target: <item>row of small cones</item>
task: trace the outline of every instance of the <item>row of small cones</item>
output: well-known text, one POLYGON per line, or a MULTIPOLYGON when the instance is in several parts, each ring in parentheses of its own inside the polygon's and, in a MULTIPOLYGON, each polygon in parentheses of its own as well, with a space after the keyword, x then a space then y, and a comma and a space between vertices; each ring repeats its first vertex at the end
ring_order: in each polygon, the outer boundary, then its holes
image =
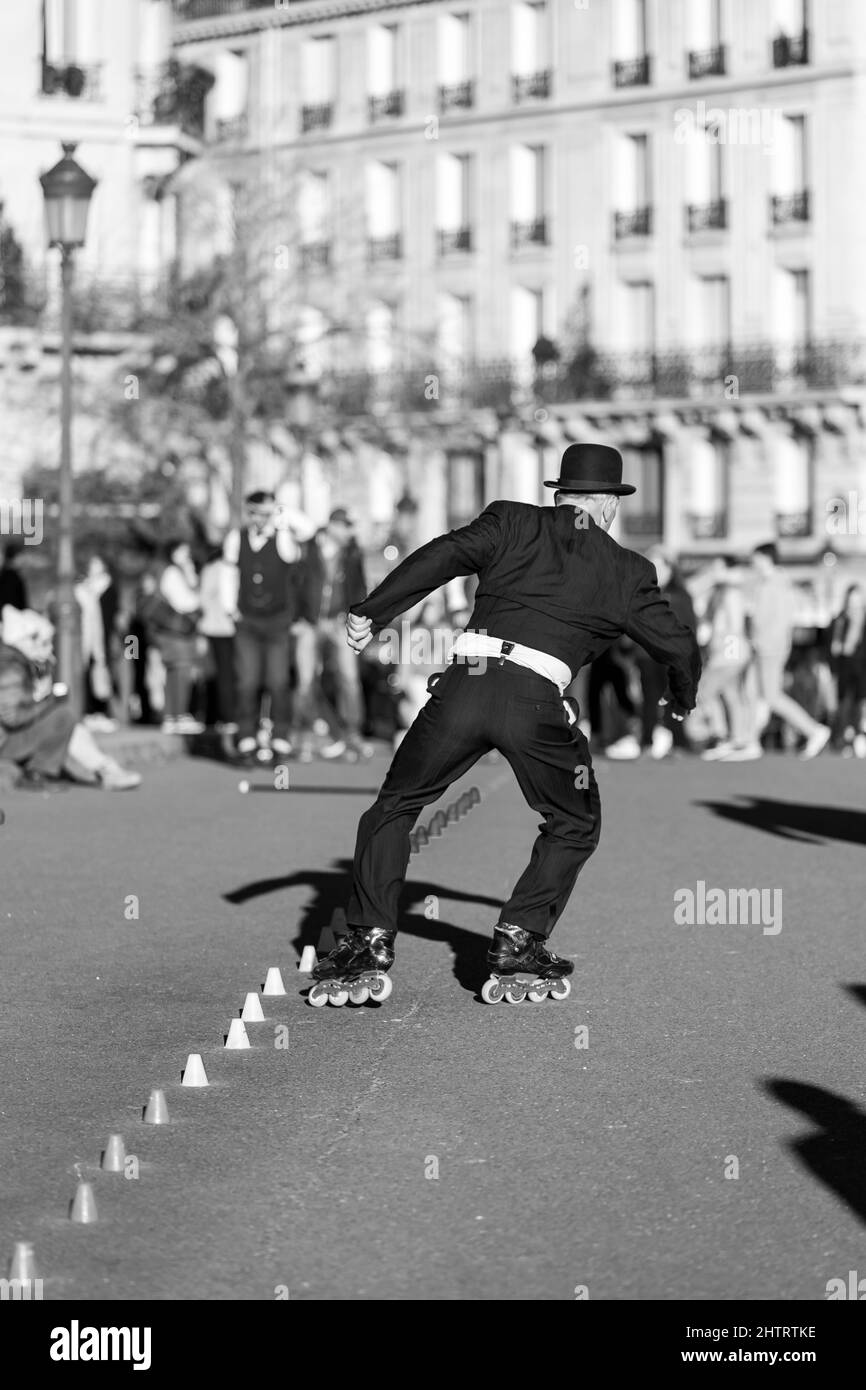
MULTIPOLYGON (((26 1299, 33 1296, 33 1286, 39 1279, 32 1242, 20 1241, 15 1244, 9 1267, 8 1279, 20 1282, 22 1296, 26 1299)), ((265 1018, 259 993, 253 991, 247 993, 239 1018, 231 1020, 224 1048, 232 1050, 251 1046, 245 1027, 245 1022, 264 1022, 265 1018)), ((69 1218, 79 1224, 91 1224, 98 1220, 97 1206, 92 1183, 79 1177, 75 1195, 70 1205, 69 1218)), ((127 1157, 123 1135, 111 1134, 101 1157, 100 1167, 104 1172, 124 1173, 127 1157)), ((169 1123, 169 1112, 163 1089, 153 1089, 142 1114, 143 1123, 162 1125, 169 1123)), ((180 1084, 189 1087, 201 1087, 209 1085, 202 1058, 198 1052, 188 1056, 180 1084)), ((261 996, 285 996, 287 992, 279 967, 269 967, 261 996)), ((299 973, 308 973, 316 963, 316 952, 312 946, 306 946, 298 966, 299 973)), ((340 914, 334 913, 334 921, 338 920, 340 914)))
POLYGON ((411 853, 418 853, 432 838, 440 838, 447 826, 460 820, 477 804, 481 801, 481 794, 477 786, 473 786, 454 802, 450 803, 445 811, 440 810, 435 813, 426 827, 420 827, 410 833, 409 837, 411 853))

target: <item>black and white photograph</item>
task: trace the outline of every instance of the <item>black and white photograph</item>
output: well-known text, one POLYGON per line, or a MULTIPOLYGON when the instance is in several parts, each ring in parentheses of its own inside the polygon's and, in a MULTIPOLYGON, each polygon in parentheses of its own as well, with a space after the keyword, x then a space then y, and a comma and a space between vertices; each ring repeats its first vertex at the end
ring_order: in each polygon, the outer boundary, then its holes
MULTIPOLYGON (((698 1362, 829 1365, 852 1327, 828 1302, 866 1300, 866 463, 866 7, 861 0, 2 0, 0 31, 0 1301, 32 1305, 4 1315, 41 1370, 100 1361, 163 1375, 181 1364, 170 1344, 193 1302, 229 1303, 224 1336, 308 1329, 300 1303, 570 1303, 566 1332, 642 1370, 648 1348, 631 1317, 657 1317, 656 1371, 698 1362)), ((369 1357, 391 1359, 391 1334, 370 1331, 369 1357)))

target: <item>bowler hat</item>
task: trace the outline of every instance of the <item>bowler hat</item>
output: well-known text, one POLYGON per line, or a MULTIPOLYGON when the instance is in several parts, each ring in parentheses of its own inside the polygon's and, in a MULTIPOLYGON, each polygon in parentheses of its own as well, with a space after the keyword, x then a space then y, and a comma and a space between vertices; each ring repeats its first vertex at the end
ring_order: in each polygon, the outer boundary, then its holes
POLYGON ((557 480, 545 480, 544 486, 579 493, 602 493, 620 496, 632 494, 637 490, 634 486, 622 482, 623 457, 615 448, 599 443, 576 443, 568 446, 561 459, 560 476, 557 480))

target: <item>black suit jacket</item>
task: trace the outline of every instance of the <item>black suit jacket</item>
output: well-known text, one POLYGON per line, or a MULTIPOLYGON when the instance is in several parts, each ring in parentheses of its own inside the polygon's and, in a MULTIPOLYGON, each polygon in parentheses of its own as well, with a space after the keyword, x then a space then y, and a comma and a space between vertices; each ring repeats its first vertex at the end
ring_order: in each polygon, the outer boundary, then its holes
POLYGON ((491 503, 472 523, 433 540, 409 556, 365 599, 349 611, 368 618, 380 629, 453 577, 477 573, 480 580, 468 629, 541 650, 565 662, 574 676, 581 667, 597 657, 625 633, 668 669, 671 694, 686 711, 694 707, 702 662, 694 633, 677 619, 658 588, 655 569, 646 558, 617 544, 588 514, 568 505, 543 507, 503 500, 491 503))

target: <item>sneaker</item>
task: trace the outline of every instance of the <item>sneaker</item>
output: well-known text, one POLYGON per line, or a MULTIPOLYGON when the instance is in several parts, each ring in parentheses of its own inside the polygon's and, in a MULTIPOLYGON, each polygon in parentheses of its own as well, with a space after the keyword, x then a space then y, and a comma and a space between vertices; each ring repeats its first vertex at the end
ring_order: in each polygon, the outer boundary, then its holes
POLYGON ((819 725, 809 737, 803 750, 800 755, 800 760, 809 760, 815 757, 823 751, 830 739, 832 731, 829 726, 819 725))
POLYGON ((763 757, 763 748, 757 741, 743 745, 736 745, 723 755, 720 760, 726 762, 741 762, 758 760, 763 757))
POLYGON ((205 728, 204 724, 197 720, 191 715, 185 715, 176 720, 176 725, 175 732, 180 735, 191 736, 200 734, 205 732, 205 728))
POLYGON ((641 753, 640 745, 636 737, 630 734, 624 736, 610 745, 604 750, 607 757, 616 760, 631 760, 639 758, 641 753))
POLYGON ((714 761, 725 757, 733 750, 735 746, 731 740, 724 740, 713 746, 704 749, 700 755, 703 760, 708 761, 714 761))
POLYGON ((290 756, 292 751, 292 746, 288 739, 274 738, 271 741, 271 748, 274 755, 286 758, 290 756))
POLYGON ((666 757, 672 749, 674 739, 672 731, 666 727, 660 725, 653 730, 652 741, 650 752, 653 759, 660 760, 666 757))
POLYGON ((179 721, 173 718, 168 718, 163 720, 161 726, 161 733, 169 735, 173 735, 179 732, 178 727, 179 721))
POLYGON ((339 758, 345 754, 347 750, 347 743, 343 740, 339 739, 321 748, 320 752, 320 756, 330 760, 339 758))
POLYGON ((853 750, 854 754, 858 759, 862 759, 866 758, 866 732, 860 731, 855 737, 853 743, 853 750))
POLYGON ((107 791, 123 791, 137 788, 141 783, 142 779, 141 774, 127 770, 116 764, 111 764, 100 771, 100 777, 102 788, 107 791))

